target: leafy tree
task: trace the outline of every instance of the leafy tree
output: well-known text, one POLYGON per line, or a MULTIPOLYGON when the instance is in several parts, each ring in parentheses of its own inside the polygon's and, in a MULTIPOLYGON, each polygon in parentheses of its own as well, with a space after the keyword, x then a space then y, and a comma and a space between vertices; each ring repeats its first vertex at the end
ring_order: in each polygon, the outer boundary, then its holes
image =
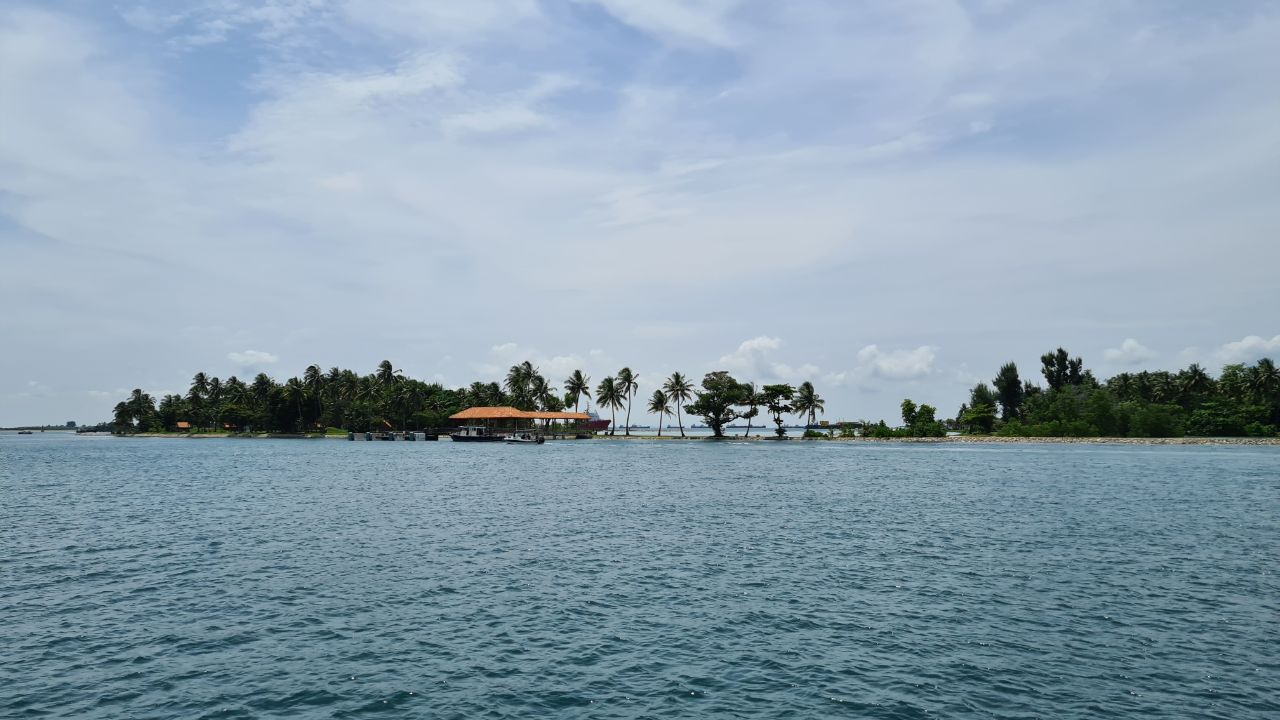
POLYGON ((970 407, 964 403, 957 417, 957 423, 971 433, 990 433, 994 427, 996 416, 994 407, 986 404, 970 407))
POLYGON ((969 402, 957 417, 957 421, 971 432, 989 433, 993 431, 996 417, 997 395, 984 383, 979 383, 971 390, 969 402))
POLYGON ((716 438, 723 438, 723 427, 740 416, 734 408, 743 404, 743 399, 747 391, 746 386, 738 382, 727 371, 715 371, 705 375, 701 384, 703 389, 698 392, 696 400, 687 407, 690 413, 702 417, 716 438))
POLYGON ((992 383, 995 389, 1001 412, 1001 419, 1007 421, 1017 418, 1024 398, 1024 387, 1019 375, 1016 364, 1011 361, 1002 365, 992 383))
POLYGON ((648 403, 648 411, 657 414, 659 418, 658 436, 661 437, 662 433, 663 418, 671 413, 668 396, 660 389, 655 389, 648 403))
POLYGON ((926 404, 916 405, 911 399, 905 399, 901 404, 902 416, 905 426, 903 434, 915 437, 940 437, 945 436, 946 432, 945 426, 936 419, 936 408, 926 404))
POLYGON ((1081 357, 1070 358, 1066 350, 1060 347, 1054 352, 1041 355, 1042 372, 1051 390, 1056 390, 1069 385, 1079 385, 1084 381, 1083 364, 1081 357))
POLYGON ((765 406, 773 417, 776 426, 775 430, 777 437, 784 437, 786 433, 782 416, 793 412, 791 402, 795 395, 795 389, 789 384, 772 384, 763 386, 762 391, 765 406))
POLYGON ((900 405, 902 420, 905 427, 909 428, 915 425, 918 412, 916 404, 911 399, 904 399, 900 405))
POLYGON ((668 398, 676 403, 676 411, 681 437, 686 437, 683 429, 681 413, 682 404, 688 402, 693 396, 694 387, 680 372, 673 372, 663 385, 663 391, 667 394, 668 398))

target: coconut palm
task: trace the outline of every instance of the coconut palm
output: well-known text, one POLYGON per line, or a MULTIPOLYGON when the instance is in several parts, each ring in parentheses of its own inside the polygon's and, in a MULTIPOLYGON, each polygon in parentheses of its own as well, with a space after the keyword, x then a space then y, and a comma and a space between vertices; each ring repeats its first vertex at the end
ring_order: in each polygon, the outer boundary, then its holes
POLYGON ((664 416, 670 414, 669 400, 666 394, 660 389, 655 389, 649 401, 648 408, 649 412, 658 414, 659 418, 658 437, 662 436, 663 420, 664 416))
POLYGON ((187 406, 197 428, 203 426, 205 400, 209 389, 207 375, 201 371, 194 374, 187 398, 187 406))
POLYGON ((609 407, 611 414, 610 435, 616 435, 616 410, 624 406, 624 396, 616 379, 610 376, 603 379, 596 389, 595 394, 598 405, 602 407, 609 407))
POLYGON ((751 426, 751 420, 758 415, 760 406, 767 403, 767 399, 760 391, 755 382, 751 382, 743 384, 747 391, 744 397, 744 405, 749 409, 740 416, 747 420, 747 426, 743 437, 749 437, 751 426))
POLYGON ((579 398, 584 395, 588 398, 588 402, 591 398, 590 384, 590 378, 584 375, 581 370, 575 370, 565 382, 564 387, 569 396, 573 398, 574 411, 578 413, 579 403, 579 398))
POLYGON ((305 430, 302 410, 302 403, 306 396, 306 389, 301 380, 296 377, 291 377, 284 385, 284 393, 287 401, 294 404, 297 410, 298 422, 298 430, 301 431, 305 430))
POLYGON ((1273 398, 1280 387, 1280 369, 1271 358, 1263 358, 1257 361, 1256 365, 1248 370, 1249 388, 1257 399, 1264 402, 1273 398))
POLYGON ((259 373, 254 379, 250 387, 250 393, 254 400, 260 405, 265 405, 269 395, 276 385, 270 376, 264 373, 259 373))
POLYGON ((693 396, 694 386, 678 371, 673 373, 665 382, 662 389, 670 400, 674 401, 676 405, 676 411, 681 437, 686 437, 683 429, 681 412, 683 403, 688 402, 693 396))
POLYGON ((798 387, 792 405, 792 412, 798 415, 807 416, 807 426, 815 425, 817 412, 825 414, 825 402, 816 392, 811 382, 806 381, 798 387))
POLYGON ((208 411, 212 419, 213 429, 220 429, 221 413, 222 403, 225 391, 222 381, 217 377, 208 378, 208 387, 206 397, 206 403, 208 407, 208 411))
POLYGON ((533 366, 531 362, 527 360, 511 367, 504 382, 507 391, 511 396, 513 405, 522 409, 532 409, 536 402, 531 393, 531 386, 536 376, 541 377, 538 369, 533 366))
POLYGON ((389 360, 384 360, 379 363, 375 376, 378 382, 383 385, 392 385, 397 379, 399 372, 395 370, 389 360))
POLYGON ((626 401, 626 424, 625 433, 628 437, 630 433, 630 420, 631 404, 634 394, 638 388, 638 376, 631 371, 629 367, 624 367, 619 372, 616 379, 618 387, 626 401))

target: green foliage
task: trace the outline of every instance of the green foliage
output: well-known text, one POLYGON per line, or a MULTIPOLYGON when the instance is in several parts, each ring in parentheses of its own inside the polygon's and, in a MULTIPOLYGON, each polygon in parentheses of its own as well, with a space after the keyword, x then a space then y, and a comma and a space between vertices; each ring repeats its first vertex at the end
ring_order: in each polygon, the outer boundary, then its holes
POLYGON ((735 407, 742 405, 748 390, 747 386, 737 381, 725 371, 716 371, 705 375, 702 384, 702 390, 698 392, 697 399, 686 408, 691 414, 701 416, 716 438, 723 437, 723 427, 740 416, 735 407))
POLYGON ((960 426, 970 433, 991 433, 994 427, 996 419, 995 406, 988 404, 982 404, 971 407, 963 406, 957 420, 960 426))
POLYGON ((788 384, 773 384, 764 386, 761 391, 763 403, 773 417, 776 427, 775 432, 778 437, 784 437, 786 433, 783 423, 782 415, 793 411, 791 402, 795 394, 794 388, 788 384))
POLYGON ((1127 436, 1155 438, 1162 437, 1182 437, 1185 433, 1184 409, 1175 404, 1141 404, 1132 402, 1122 404, 1119 409, 1127 422, 1127 436))
POLYGON ((1070 385, 1080 385, 1084 379, 1083 368, 1083 362, 1080 357, 1070 358, 1066 350, 1060 347, 1055 352, 1043 354, 1041 358, 1042 366, 1042 372, 1051 390, 1057 390, 1070 385))
MULTIPOLYGON (((904 399, 901 405, 903 419, 905 427, 895 433, 887 436, 931 437, 942 437, 946 435, 946 428, 942 423, 936 420, 936 408, 926 404, 916 405, 911 399, 904 399)), ((883 436, 883 428, 878 427, 873 431, 879 434, 873 436, 883 436)), ((883 421, 879 424, 883 426, 883 421)))
POLYGON ((995 389, 1000 407, 1002 420, 1008 421, 1019 417, 1024 395, 1024 386, 1021 380, 1015 363, 1010 362, 1002 365, 992 384, 995 389))
POLYGON ((603 379, 596 389, 596 399, 599 406, 610 408, 611 420, 609 431, 610 435, 616 435, 616 410, 624 406, 624 395, 620 385, 613 376, 608 376, 603 379))
POLYGON ((671 376, 665 381, 662 388, 670 400, 676 403, 676 415, 681 437, 685 436, 682 420, 682 408, 693 396, 693 385, 679 372, 673 372, 671 376))
POLYGON ((904 399, 900 405, 901 411, 901 415, 904 426, 909 427, 915 424, 918 410, 916 405, 911 399, 904 399))
POLYGON ((830 435, 815 429, 806 429, 801 437, 808 439, 828 439, 830 435))
POLYGON ((814 425, 816 421, 816 413, 825 413, 825 402, 817 393, 811 381, 804 381, 796 390, 791 411, 806 418, 806 426, 814 425))

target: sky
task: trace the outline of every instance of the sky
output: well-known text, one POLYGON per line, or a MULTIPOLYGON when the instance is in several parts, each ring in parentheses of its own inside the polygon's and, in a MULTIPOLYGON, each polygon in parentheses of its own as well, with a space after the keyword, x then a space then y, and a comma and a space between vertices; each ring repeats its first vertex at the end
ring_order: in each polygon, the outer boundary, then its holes
POLYGON ((892 419, 907 396, 952 416, 971 388, 1010 360, 1036 380, 1040 354, 1063 345, 1102 378, 1123 371, 1252 361, 1280 350, 1280 3, 1244 0, 797 0, 470 0, 456 3, 397 0, 7 0, 0 12, 0 425, 103 421, 131 389, 185 393, 193 374, 290 377, 312 363, 370 372, 384 358, 409 375, 455 386, 501 378, 509 365, 529 359, 557 384, 577 367, 597 381, 626 364, 638 373, 643 397, 675 369, 695 378, 719 368, 760 383, 812 381, 827 402, 827 419, 892 419))

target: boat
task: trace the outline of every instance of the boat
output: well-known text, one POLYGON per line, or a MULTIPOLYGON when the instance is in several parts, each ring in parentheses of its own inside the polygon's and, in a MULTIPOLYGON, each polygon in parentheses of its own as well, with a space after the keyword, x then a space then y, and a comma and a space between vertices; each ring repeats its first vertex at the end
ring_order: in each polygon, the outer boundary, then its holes
POLYGON ((23 435, 30 435, 34 434, 33 431, 29 430, 21 430, 16 434, 23 435))
POLYGON ((545 442, 545 438, 541 435, 534 435, 527 432, 509 434, 504 439, 507 444, 535 444, 540 445, 545 442))
POLYGON ((594 411, 588 410, 589 419, 584 423, 587 430, 591 432, 600 432, 608 429, 611 422, 610 420, 600 418, 598 414, 594 411))
POLYGON ((465 426, 450 434, 451 440, 457 442, 500 442, 504 440, 506 436, 490 432, 485 426, 465 426))

